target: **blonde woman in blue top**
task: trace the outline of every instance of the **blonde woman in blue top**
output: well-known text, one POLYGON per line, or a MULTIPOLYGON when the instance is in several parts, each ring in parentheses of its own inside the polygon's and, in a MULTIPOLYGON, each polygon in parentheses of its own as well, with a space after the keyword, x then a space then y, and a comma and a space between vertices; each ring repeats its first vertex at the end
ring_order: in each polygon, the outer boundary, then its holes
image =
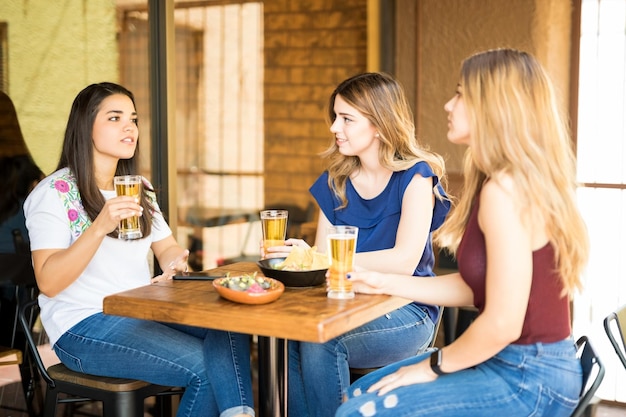
MULTIPOLYGON (((343 81, 331 95, 328 109, 334 141, 323 155, 329 161, 328 168, 309 189, 320 207, 319 219, 315 244, 321 252, 326 252, 326 230, 329 225, 351 225, 359 227, 355 263, 360 268, 428 277, 433 275, 434 258, 430 234, 442 224, 449 208, 440 180, 444 177, 444 164, 441 157, 423 148, 416 139, 412 113, 400 84, 390 76, 382 73, 363 73, 343 81)), ((350 382, 349 367, 361 368, 378 367, 416 354, 430 345, 440 310, 434 305, 412 303, 324 344, 291 342, 289 364, 289 415, 321 417, 334 415, 350 382)), ((270 248, 266 257, 282 255, 293 245, 307 245, 299 239, 288 239, 286 247, 270 248)))

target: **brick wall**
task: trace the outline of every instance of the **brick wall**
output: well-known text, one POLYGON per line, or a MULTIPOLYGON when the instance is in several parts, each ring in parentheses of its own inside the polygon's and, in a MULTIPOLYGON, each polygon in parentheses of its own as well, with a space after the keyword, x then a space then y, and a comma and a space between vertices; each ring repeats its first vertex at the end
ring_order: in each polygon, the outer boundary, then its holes
POLYGON ((265 190, 265 206, 270 207, 288 203, 305 208, 312 200, 307 190, 324 168, 324 163, 317 154, 325 149, 332 139, 326 119, 326 108, 329 96, 338 83, 353 74, 365 71, 367 59, 367 0, 264 0, 265 63, 264 70, 265 190))

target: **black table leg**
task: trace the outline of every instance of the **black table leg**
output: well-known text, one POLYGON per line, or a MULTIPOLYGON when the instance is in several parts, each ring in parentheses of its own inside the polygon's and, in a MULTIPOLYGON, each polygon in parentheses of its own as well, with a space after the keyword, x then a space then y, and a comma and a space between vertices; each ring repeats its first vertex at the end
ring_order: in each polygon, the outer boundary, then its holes
POLYGON ((258 375, 259 405, 259 409, 260 417, 287 417, 288 344, 286 340, 273 337, 258 336, 258 351, 259 371, 258 375))

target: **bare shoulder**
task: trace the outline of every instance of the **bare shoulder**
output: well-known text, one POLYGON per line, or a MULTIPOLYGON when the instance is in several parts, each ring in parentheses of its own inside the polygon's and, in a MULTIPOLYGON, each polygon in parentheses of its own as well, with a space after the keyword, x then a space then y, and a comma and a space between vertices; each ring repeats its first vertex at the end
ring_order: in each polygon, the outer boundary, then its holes
POLYGON ((481 193, 481 204, 498 201, 503 202, 508 201, 512 204, 514 204, 514 197, 518 191, 515 183, 512 177, 504 172, 487 180, 483 186, 481 193))
POLYGON ((511 176, 503 174, 498 176, 496 180, 491 179, 484 184, 480 198, 479 224, 484 232, 491 230, 496 232, 505 230, 507 235, 516 237, 518 241, 527 240, 530 248, 534 250, 545 245, 548 239, 543 217, 529 211, 529 207, 523 207, 524 198, 520 198, 519 194, 521 191, 511 176))
POLYGON ((433 182, 432 177, 423 177, 420 173, 416 173, 412 178, 409 184, 408 188, 418 188, 427 190, 428 192, 432 192, 433 182))
POLYGON ((480 197, 479 223, 483 229, 490 225, 495 225, 499 227, 511 226, 512 223, 519 223, 521 219, 521 212, 520 201, 516 195, 518 188, 512 178, 508 175, 502 174, 494 178, 490 178, 483 186, 480 197))

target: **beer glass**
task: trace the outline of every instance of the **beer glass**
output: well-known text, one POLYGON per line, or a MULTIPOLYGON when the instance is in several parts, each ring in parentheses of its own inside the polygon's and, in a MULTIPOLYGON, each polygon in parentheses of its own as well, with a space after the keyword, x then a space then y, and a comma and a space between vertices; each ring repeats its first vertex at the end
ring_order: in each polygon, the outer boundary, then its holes
MULTIPOLYGON (((114 184, 117 196, 133 196, 138 203, 141 197, 142 177, 139 175, 114 176, 114 184)), ((138 216, 134 216, 120 220, 118 238, 128 240, 138 239, 142 237, 138 216)))
POLYGON ((352 226, 332 226, 328 228, 327 238, 328 254, 330 267, 329 268, 329 290, 327 294, 328 298, 341 299, 347 299, 354 298, 355 295, 352 289, 352 284, 347 278, 347 273, 353 270, 354 266, 354 256, 356 252, 356 245, 358 233, 358 227, 352 226))
POLYGON ((260 212, 260 216, 262 225, 263 241, 263 248, 266 253, 268 247, 283 246, 286 236, 287 228, 288 212, 287 210, 264 210, 260 212))

